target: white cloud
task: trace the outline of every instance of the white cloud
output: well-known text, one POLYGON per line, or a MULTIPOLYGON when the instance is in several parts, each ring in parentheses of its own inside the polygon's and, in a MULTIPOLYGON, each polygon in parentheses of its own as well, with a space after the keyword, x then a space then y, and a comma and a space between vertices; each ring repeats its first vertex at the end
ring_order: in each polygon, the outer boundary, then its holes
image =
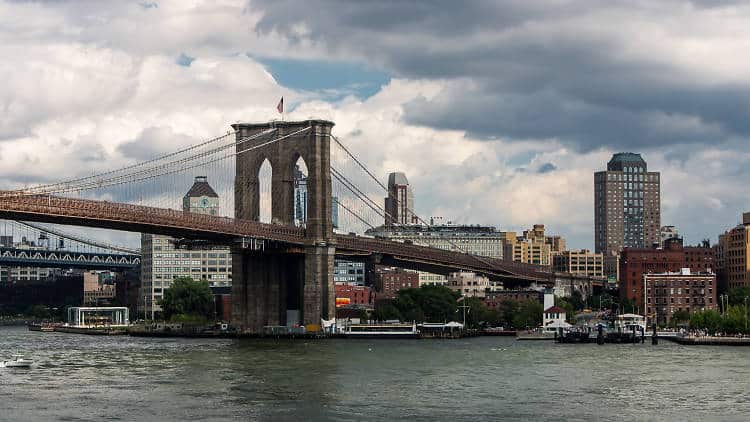
MULTIPOLYGON (((168 151, 226 132, 235 121, 264 121, 278 117, 274 108, 280 96, 295 107, 288 119, 325 118, 336 122, 335 133, 383 180, 390 171, 405 170, 417 196, 417 210, 425 217, 436 215, 461 222, 491 224, 518 231, 541 222, 553 232, 567 236, 572 247, 591 247, 593 236, 593 172, 604 168, 614 150, 605 138, 582 153, 551 131, 549 136, 530 137, 521 143, 497 130, 477 138, 465 120, 467 97, 484 108, 495 108, 512 121, 529 118, 526 114, 513 115, 487 86, 487 80, 468 73, 458 78, 434 73, 440 67, 424 68, 422 74, 405 72, 388 53, 414 52, 394 33, 370 39, 370 45, 355 36, 350 39, 362 49, 354 56, 366 58, 369 47, 383 48, 373 59, 402 73, 367 100, 349 96, 331 103, 325 93, 296 91, 280 85, 253 56, 337 58, 352 53, 347 45, 328 41, 311 25, 297 22, 290 34, 277 28, 260 34, 254 29, 262 14, 242 1, 212 2, 163 1, 155 9, 121 3, 0 3, 0 53, 5 58, 0 64, 0 183, 4 188, 86 175, 128 164, 161 151, 168 151), (458 115, 452 130, 416 123, 406 117, 425 102, 442 115, 458 115), (196 59, 188 66, 180 66, 176 59, 183 53, 196 59), (549 162, 555 168, 542 174, 537 171, 549 162)), ((669 22, 651 20, 646 12, 616 28, 601 25, 622 16, 619 9, 559 17, 554 27, 533 21, 501 34, 480 31, 469 35, 476 42, 492 43, 495 37, 537 39, 540 44, 551 35, 595 41, 617 47, 604 52, 621 63, 654 61, 673 70, 669 74, 643 73, 654 78, 683 78, 702 85, 746 82, 747 61, 732 51, 742 51, 747 41, 732 34, 743 33, 743 10, 727 8, 704 12, 679 8, 669 22), (622 37, 642 30, 640 38, 622 37), (646 40, 650 49, 638 47, 646 40)), ((663 171, 663 224, 676 224, 692 243, 720 232, 748 205, 742 182, 749 174, 742 164, 750 158, 741 149, 743 139, 734 139, 717 145, 677 144, 659 149, 645 146, 644 156, 652 170, 663 171)), ((681 133, 699 133, 707 139, 721 135, 722 125, 692 113, 665 112, 657 108, 637 111, 639 124, 678 139, 681 133)), ((473 43, 442 44, 426 32, 408 41, 438 57, 447 51, 471 50, 473 43)), ((384 194, 349 162, 339 161, 341 168, 380 203, 384 194)), ((148 186, 151 191, 172 190, 161 201, 178 201, 190 179, 148 186)), ((530 127, 542 125, 545 118, 570 123, 544 109, 520 124, 530 127)), ((519 63, 522 73, 543 85, 550 75, 519 63)), ((591 111, 589 102, 562 100, 560 110, 591 111)), ((513 75, 496 69, 493 84, 513 85, 513 75)), ((475 70, 486 62, 466 60, 458 68, 475 70)), ((544 102, 562 98, 552 89, 539 98, 544 102)), ((122 241, 137 242, 137 235, 109 234, 122 241)), ((502 101, 529 100, 509 94, 502 101)), ((418 66, 418 56, 403 65, 418 66)), ((555 78, 565 78, 564 67, 555 78)))

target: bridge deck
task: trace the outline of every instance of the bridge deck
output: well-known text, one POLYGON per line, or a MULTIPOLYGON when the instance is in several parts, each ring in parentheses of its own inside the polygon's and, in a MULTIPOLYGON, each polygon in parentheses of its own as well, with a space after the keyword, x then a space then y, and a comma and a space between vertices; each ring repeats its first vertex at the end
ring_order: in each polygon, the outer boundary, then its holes
MULTIPOLYGON (((104 201, 77 199, 43 195, 28 196, 6 191, 0 193, 0 218, 112 229, 135 232, 142 232, 194 239, 208 239, 230 244, 237 238, 249 238, 269 240, 294 245, 305 245, 305 231, 301 228, 284 226, 253 221, 206 215, 168 209, 104 201)), ((529 281, 548 282, 551 273, 548 267, 520 263, 504 260, 476 256, 464 253, 385 240, 346 235, 336 235, 337 250, 362 254, 378 254, 391 256, 400 261, 439 267, 474 271, 504 277, 512 277, 529 281)))

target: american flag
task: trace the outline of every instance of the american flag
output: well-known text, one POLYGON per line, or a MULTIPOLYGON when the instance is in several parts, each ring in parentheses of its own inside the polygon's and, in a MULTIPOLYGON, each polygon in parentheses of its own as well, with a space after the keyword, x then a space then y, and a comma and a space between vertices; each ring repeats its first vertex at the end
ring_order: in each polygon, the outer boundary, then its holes
POLYGON ((284 100, 282 96, 277 106, 277 108, 278 112, 283 114, 284 104, 284 100))

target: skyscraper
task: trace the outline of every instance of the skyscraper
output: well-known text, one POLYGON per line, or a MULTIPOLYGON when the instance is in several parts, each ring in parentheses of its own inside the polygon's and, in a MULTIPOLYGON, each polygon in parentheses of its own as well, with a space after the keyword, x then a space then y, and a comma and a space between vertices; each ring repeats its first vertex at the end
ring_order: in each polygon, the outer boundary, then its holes
POLYGON ((403 172, 394 172, 389 174, 388 181, 388 196, 385 200, 385 212, 386 210, 385 222, 385 226, 402 225, 417 223, 414 211, 414 198, 412 190, 406 177, 403 172))
MULTIPOLYGON (((296 164, 293 170, 294 188, 294 201, 293 220, 296 226, 304 226, 307 221, 307 199, 308 195, 307 184, 307 175, 296 164)), ((332 224, 334 229, 338 228, 338 198, 335 196, 331 196, 331 203, 332 211, 331 216, 332 224)))
POLYGON ((606 171, 596 172, 594 176, 595 188, 595 250, 606 255, 616 254, 625 247, 636 248, 649 247, 660 240, 660 172, 647 172, 647 165, 639 153, 616 153, 608 163, 606 171))

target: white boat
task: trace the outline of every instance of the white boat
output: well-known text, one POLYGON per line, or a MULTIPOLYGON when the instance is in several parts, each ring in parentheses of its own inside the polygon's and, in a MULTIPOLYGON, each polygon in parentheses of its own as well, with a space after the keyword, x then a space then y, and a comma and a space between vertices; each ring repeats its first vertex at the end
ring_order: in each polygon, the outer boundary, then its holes
POLYGON ((615 331, 622 332, 632 332, 634 328, 636 333, 646 332, 646 328, 645 317, 641 315, 629 313, 618 315, 615 321, 614 326, 615 331))
POLYGON ((0 366, 8 368, 30 368, 33 363, 33 359, 27 359, 24 355, 20 354, 13 354, 10 360, 7 360, 0 363, 0 366))

